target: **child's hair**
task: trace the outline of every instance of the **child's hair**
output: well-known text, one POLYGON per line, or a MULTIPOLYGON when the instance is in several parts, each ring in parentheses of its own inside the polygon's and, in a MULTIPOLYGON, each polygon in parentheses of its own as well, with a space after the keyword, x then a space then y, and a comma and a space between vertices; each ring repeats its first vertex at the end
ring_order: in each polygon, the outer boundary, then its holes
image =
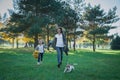
POLYGON ((43 45, 44 43, 43 39, 38 39, 38 43, 39 41, 43 41, 42 42, 43 45))

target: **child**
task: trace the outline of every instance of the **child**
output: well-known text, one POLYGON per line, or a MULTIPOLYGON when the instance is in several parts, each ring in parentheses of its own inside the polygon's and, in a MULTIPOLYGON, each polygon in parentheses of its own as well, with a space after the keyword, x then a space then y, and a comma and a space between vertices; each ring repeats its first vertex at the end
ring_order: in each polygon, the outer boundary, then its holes
POLYGON ((44 45, 42 40, 39 40, 38 43, 37 47, 34 49, 38 50, 39 54, 38 55, 38 60, 37 64, 40 65, 40 64, 43 60, 44 49, 44 45))

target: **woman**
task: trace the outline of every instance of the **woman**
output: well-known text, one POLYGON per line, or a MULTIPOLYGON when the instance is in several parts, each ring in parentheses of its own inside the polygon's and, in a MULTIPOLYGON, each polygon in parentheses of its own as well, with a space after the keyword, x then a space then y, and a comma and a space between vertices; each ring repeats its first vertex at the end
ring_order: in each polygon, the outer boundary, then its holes
POLYGON ((67 46, 66 39, 63 33, 62 28, 58 28, 57 30, 57 34, 55 36, 55 43, 57 54, 58 65, 57 65, 58 67, 59 69, 62 63, 63 55, 64 47, 67 46))

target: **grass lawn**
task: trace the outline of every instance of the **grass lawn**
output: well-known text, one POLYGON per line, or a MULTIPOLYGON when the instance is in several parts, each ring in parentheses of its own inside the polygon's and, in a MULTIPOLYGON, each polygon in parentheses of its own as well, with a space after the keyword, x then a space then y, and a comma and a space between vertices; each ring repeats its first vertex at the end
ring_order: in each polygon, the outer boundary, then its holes
POLYGON ((19 49, 0 49, 0 80, 120 80, 120 51, 104 50, 98 50, 95 52, 90 51, 92 50, 78 50, 74 52, 75 51, 71 51, 70 50, 68 58, 65 54, 64 55, 63 63, 60 69, 57 68, 57 62, 56 53, 54 52, 46 52, 44 55, 44 60, 42 64, 41 65, 37 65, 37 59, 34 59, 32 55, 33 49, 29 48, 24 48, 19 49), (74 64, 78 64, 76 65, 75 65, 75 69, 73 72, 69 73, 63 73, 65 65, 66 65, 67 61, 67 58, 69 63, 74 64))

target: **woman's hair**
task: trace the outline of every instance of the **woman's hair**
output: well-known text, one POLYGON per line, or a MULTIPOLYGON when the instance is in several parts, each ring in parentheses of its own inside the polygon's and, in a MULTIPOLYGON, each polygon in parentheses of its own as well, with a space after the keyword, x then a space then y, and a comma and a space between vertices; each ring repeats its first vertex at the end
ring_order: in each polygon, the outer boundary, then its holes
POLYGON ((57 30, 60 29, 61 33, 63 33, 62 28, 60 27, 58 28, 57 29, 57 30))

